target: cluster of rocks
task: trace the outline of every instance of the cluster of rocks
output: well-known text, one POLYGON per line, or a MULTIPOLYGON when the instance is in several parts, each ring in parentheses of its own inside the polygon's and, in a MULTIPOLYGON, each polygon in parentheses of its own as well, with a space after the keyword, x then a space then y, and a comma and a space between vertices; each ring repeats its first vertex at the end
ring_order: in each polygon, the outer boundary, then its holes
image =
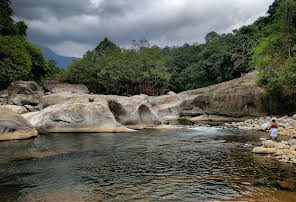
POLYGON ((82 85, 61 84, 53 83, 45 84, 46 93, 36 82, 26 81, 19 81, 11 84, 7 91, 7 104, 0 106, 0 140, 22 139, 36 136, 35 130, 40 133, 57 132, 131 132, 135 129, 139 129, 157 126, 158 129, 162 123, 162 119, 159 114, 148 101, 148 95, 142 95, 130 97, 107 95, 91 95, 86 87, 82 85))
MULTIPOLYGON (((0 91, 0 113, 8 110, 24 118, 39 132, 123 132, 150 127, 161 128, 162 123, 167 123, 171 120, 177 120, 183 117, 193 117, 200 116, 196 120, 203 119, 210 120, 223 117, 264 116, 267 110, 263 101, 265 98, 266 92, 256 84, 256 72, 253 72, 240 78, 203 88, 182 92, 177 94, 172 92, 162 96, 154 96, 140 95, 128 97, 109 95, 97 95, 89 94, 87 87, 83 85, 63 84, 56 81, 51 81, 43 84, 43 89, 36 82, 26 81, 20 81, 12 83, 5 92, 0 91)), ((250 122, 245 126, 254 128, 250 122)), ((7 130, 0 131, 0 136, 7 130)), ((283 125, 285 128, 290 129, 289 126, 283 125)), ((4 120, 0 124, 5 125, 4 120)), ((164 124, 163 128, 168 128, 164 124)))
POLYGON ((292 116, 293 117, 286 116, 279 118, 273 118, 268 116, 266 117, 262 117, 253 119, 249 119, 242 122, 238 122, 226 123, 224 126, 237 128, 243 130, 247 130, 264 131, 268 130, 272 120, 275 119, 278 123, 279 124, 278 133, 280 135, 294 137, 296 137, 296 115, 292 116))
POLYGON ((290 139, 292 140, 286 141, 276 142, 271 140, 267 140, 263 141, 262 146, 258 147, 255 147, 252 152, 256 154, 267 154, 271 155, 275 158, 282 162, 291 163, 296 164, 296 140, 294 139, 290 139))

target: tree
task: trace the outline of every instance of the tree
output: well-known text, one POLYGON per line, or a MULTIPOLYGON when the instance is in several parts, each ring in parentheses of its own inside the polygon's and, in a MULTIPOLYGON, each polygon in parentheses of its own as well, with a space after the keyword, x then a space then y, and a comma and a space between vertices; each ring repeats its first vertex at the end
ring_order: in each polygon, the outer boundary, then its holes
POLYGON ((0 53, 0 89, 4 89, 12 82, 16 80, 25 79, 29 79, 32 66, 32 63, 30 53, 27 51, 26 46, 28 42, 19 37, 4 36, 0 36, 0 48, 1 46, 0 53))
POLYGON ((24 21, 20 21, 15 24, 17 29, 17 34, 21 36, 25 36, 27 35, 27 31, 28 27, 25 23, 24 21))
POLYGON ((231 58, 231 60, 233 63, 233 76, 235 77, 239 77, 241 73, 245 73, 255 68, 249 65, 249 63, 252 58, 252 47, 256 44, 256 40, 261 37, 260 36, 259 31, 257 26, 253 25, 248 25, 250 26, 244 26, 237 30, 234 36, 233 50, 233 54, 231 58))
POLYGON ((0 3, 0 35, 15 35, 17 32, 16 27, 15 27, 13 19, 12 20, 13 11, 11 7, 11 1, 9 0, 1 0, 0 3))
POLYGON ((271 8, 269 13, 273 15, 272 22, 265 26, 262 30, 264 36, 260 41, 257 46, 254 47, 254 54, 251 62, 256 68, 260 70, 259 79, 259 84, 265 88, 271 95, 287 94, 291 95, 296 93, 294 86, 296 85, 295 75, 296 71, 295 64, 295 59, 293 47, 296 41, 296 36, 295 15, 296 9, 294 0, 287 0, 283 1, 277 1, 272 5, 277 4, 272 10, 271 8))
POLYGON ((295 1, 293 0, 286 0, 284 4, 284 10, 282 27, 283 37, 284 40, 283 43, 286 44, 287 51, 288 53, 288 57, 291 58, 292 56, 292 49, 295 44, 295 39, 296 29, 295 25, 296 9, 295 1))
POLYGON ((150 48, 142 47, 136 50, 137 49, 126 50, 118 47, 107 39, 104 39, 95 49, 86 53, 80 61, 74 61, 67 69, 65 80, 74 83, 82 83, 88 86, 91 91, 98 93, 125 95, 130 95, 144 93, 151 95, 157 95, 162 94, 167 87, 169 79, 169 75, 164 64, 164 60, 161 56, 162 51, 157 47, 150 48))
POLYGON ((14 22, 12 17, 13 13, 10 0, 0 0, 0 48, 0 90, 4 89, 12 82, 18 80, 27 80, 32 79, 36 81, 40 82, 47 77, 53 73, 49 67, 40 50, 36 48, 30 43, 29 43, 25 37, 28 26, 22 21, 15 23, 14 22))
POLYGON ((215 40, 219 39, 220 35, 213 31, 209 33, 205 36, 205 40, 207 44, 208 43, 214 40, 215 40))

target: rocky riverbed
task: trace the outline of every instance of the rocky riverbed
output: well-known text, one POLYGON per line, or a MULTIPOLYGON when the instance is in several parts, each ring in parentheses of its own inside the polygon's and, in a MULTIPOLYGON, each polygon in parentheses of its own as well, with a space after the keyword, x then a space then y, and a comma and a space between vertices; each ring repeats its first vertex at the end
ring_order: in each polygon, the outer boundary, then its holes
POLYGON ((266 136, 269 136, 269 131, 268 130, 271 123, 273 119, 277 121, 279 125, 278 132, 279 138, 288 140, 289 141, 282 140, 284 141, 278 141, 262 139, 262 146, 255 147, 252 152, 256 154, 265 155, 268 157, 272 157, 282 162, 291 163, 296 164, 296 115, 289 117, 290 116, 276 117, 261 117, 253 119, 249 119, 242 122, 225 123, 226 128, 236 128, 240 130, 255 131, 263 131, 267 132, 266 136))
POLYGON ((278 134, 284 136, 288 136, 294 138, 296 138, 296 113, 294 116, 288 117, 290 116, 276 117, 271 117, 269 116, 256 118, 254 119, 249 119, 242 122, 238 122, 226 123, 225 124, 226 127, 230 127, 237 128, 243 130, 265 131, 267 131, 271 123, 272 119, 274 119, 278 122, 279 126, 278 130, 278 134))
POLYGON ((267 140, 261 139, 263 140, 262 144, 263 145, 259 147, 255 147, 252 152, 258 154, 265 154, 269 155, 282 162, 284 162, 296 164, 296 139, 292 139, 288 141, 284 141, 278 142, 271 140, 267 140))

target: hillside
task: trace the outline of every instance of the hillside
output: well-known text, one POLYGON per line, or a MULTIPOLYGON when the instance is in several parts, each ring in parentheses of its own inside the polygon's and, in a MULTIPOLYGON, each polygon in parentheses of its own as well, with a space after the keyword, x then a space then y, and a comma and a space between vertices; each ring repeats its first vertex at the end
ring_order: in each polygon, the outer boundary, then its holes
POLYGON ((55 64, 60 67, 65 69, 73 60, 79 60, 79 58, 71 57, 65 57, 57 54, 50 49, 46 47, 37 45, 38 49, 39 47, 43 53, 45 57, 49 62, 49 60, 53 60, 57 63, 55 64))

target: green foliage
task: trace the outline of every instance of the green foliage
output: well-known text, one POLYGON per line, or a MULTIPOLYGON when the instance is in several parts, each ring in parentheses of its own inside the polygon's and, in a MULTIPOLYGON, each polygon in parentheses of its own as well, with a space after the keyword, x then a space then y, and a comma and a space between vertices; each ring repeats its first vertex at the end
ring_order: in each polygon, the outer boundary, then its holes
POLYGON ((250 64, 254 65, 260 72, 258 80, 260 85, 261 85, 272 95, 292 95, 296 93, 296 79, 295 81, 296 67, 295 52, 294 47, 296 43, 296 11, 295 0, 283 0, 281 1, 275 1, 272 8, 270 7, 269 13, 272 17, 272 21, 262 29, 263 35, 264 36, 258 44, 258 45, 253 48, 254 54, 250 64))
POLYGON ((218 40, 220 36, 220 35, 213 31, 209 33, 205 36, 205 40, 207 44, 208 43, 214 40, 218 40))
POLYGON ((10 0, 2 0, 0 3, 0 48, 0 90, 4 89, 12 82, 18 80, 33 80, 41 82, 58 74, 59 71, 55 65, 53 66, 51 62, 47 63, 42 54, 40 50, 36 48, 30 43, 25 38, 28 26, 22 21, 18 22, 14 24, 12 17, 13 11, 10 6, 10 0))
POLYGON ((15 24, 17 32, 18 35, 22 36, 26 36, 26 33, 28 28, 24 21, 20 21, 15 24))
POLYGON ((281 71, 281 77, 279 77, 283 80, 281 82, 286 89, 286 91, 285 93, 289 95, 291 94, 295 94, 296 90, 296 57, 288 59, 286 63, 283 67, 281 71))
POLYGON ((1 89, 2 89, 6 88, 9 84, 10 82, 21 79, 27 79, 30 77, 30 73, 32 64, 31 57, 27 50, 26 49, 27 41, 20 37, 4 36, 0 36, 0 77, 1 89))
POLYGON ((71 64, 68 67, 64 77, 65 81, 73 83, 82 83, 88 86, 91 91, 99 93, 129 95, 143 93, 154 95, 162 94, 166 88, 170 77, 164 64, 165 64, 164 58, 160 56, 161 52, 160 49, 154 48, 148 48, 142 47, 138 50, 132 50, 121 49, 107 39, 106 37, 93 51, 88 51, 81 60, 75 61, 71 64))
POLYGON ((15 24, 14 26, 13 18, 12 20, 13 11, 11 7, 11 1, 9 0, 1 0, 0 5, 0 35, 13 35, 17 33, 17 30, 15 24))
POLYGON ((47 63, 44 58, 40 50, 36 48, 31 44, 23 37, 19 36, 0 36, 0 89, 4 89, 12 82, 18 80, 34 80, 40 82, 45 78, 51 76, 58 71, 55 69, 51 69, 51 66, 47 65, 47 63))
POLYGON ((186 86, 191 82, 188 77, 190 74, 190 70, 192 70, 194 65, 199 61, 197 55, 201 52, 202 48, 201 46, 197 45, 193 45, 191 46, 186 44, 183 46, 178 48, 168 49, 168 48, 163 50, 168 57, 167 58, 166 65, 168 68, 169 73, 171 74, 171 78, 169 84, 169 89, 175 91, 175 92, 179 92, 189 88, 189 86, 186 86))

